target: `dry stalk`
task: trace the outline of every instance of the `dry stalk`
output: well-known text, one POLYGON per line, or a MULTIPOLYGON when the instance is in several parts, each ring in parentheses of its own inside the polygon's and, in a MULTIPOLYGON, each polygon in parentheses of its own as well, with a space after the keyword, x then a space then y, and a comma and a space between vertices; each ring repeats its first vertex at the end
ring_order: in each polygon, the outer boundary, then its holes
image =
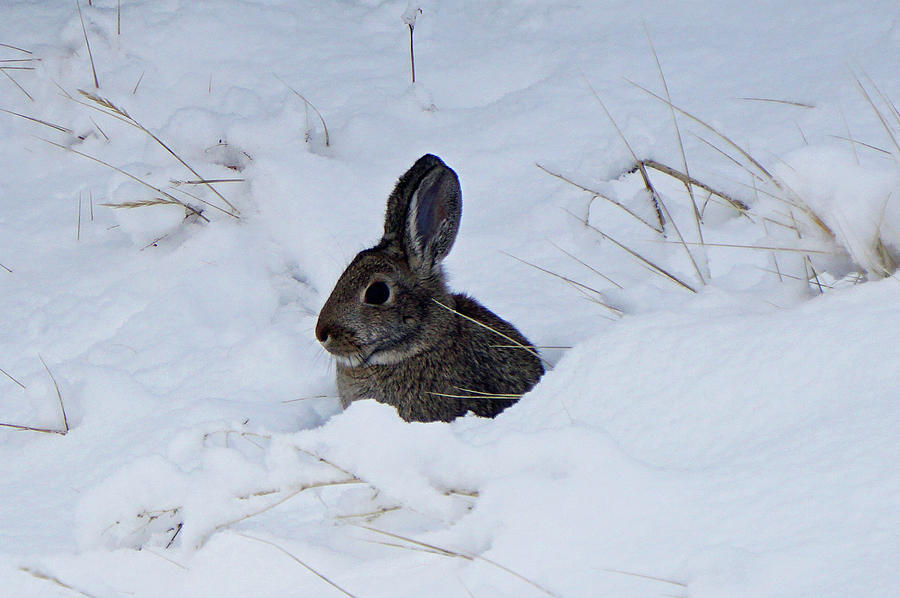
POLYGON ((261 508, 238 517, 219 524, 204 535, 200 542, 201 546, 214 533, 273 509, 305 491, 310 489, 343 485, 354 484, 367 484, 355 476, 350 478, 328 482, 320 482, 305 484, 288 492, 279 499, 261 508))
POLYGON ((539 354, 531 348, 523 344, 503 333, 475 319, 452 308, 442 303, 436 299, 432 298, 432 301, 441 307, 469 321, 494 333, 518 347, 527 351, 540 360, 546 365, 548 369, 552 369, 552 364, 541 358, 539 354))
MULTIPOLYGON (((658 199, 658 203, 666 217, 671 223, 679 242, 685 251, 696 273, 701 284, 705 285, 706 281, 704 276, 692 253, 688 247, 689 243, 685 241, 684 237, 681 233, 679 228, 669 212, 665 203, 660 196, 658 199)), ((701 243, 691 243, 691 245, 703 245, 702 241, 701 243)), ((642 172, 646 173, 645 169, 641 168, 642 172)))
POLYGON ((645 23, 644 24, 644 31, 654 58, 663 87, 666 98, 670 106, 670 111, 682 160, 682 164, 683 170, 687 179, 682 181, 689 195, 693 209, 696 229, 699 241, 703 243, 703 237, 701 223, 701 215, 698 209, 692 186, 689 180, 691 178, 682 137, 674 108, 671 107, 671 97, 666 79, 660 61, 645 23))
POLYGON ((637 577, 650 580, 657 581, 685 588, 687 588, 687 584, 680 582, 656 576, 638 573, 615 569, 607 568, 605 571, 624 575, 637 577))
POLYGON ((58 125, 36 118, 8 110, 0 108, 0 112, 6 113, 12 115, 49 127, 63 133, 74 134, 72 130, 62 126, 58 125))
POLYGON ((875 104, 870 95, 863 85, 858 76, 854 73, 852 73, 855 81, 859 90, 870 106, 887 134, 898 154, 900 154, 900 145, 894 133, 888 124, 884 116, 875 104))
MULTIPOLYGON (((186 203, 179 200, 175 197, 159 188, 124 170, 100 159, 66 146, 44 139, 45 142, 59 148, 76 154, 112 169, 142 185, 164 196, 166 201, 172 203, 176 203, 184 207, 187 211, 208 222, 210 221, 204 216, 200 210, 186 203)), ((204 201, 206 204, 221 210, 219 207, 204 201)))
POLYGON ((745 217, 750 209, 745 203, 737 199, 733 198, 726 193, 718 190, 710 186, 695 178, 686 172, 680 172, 675 169, 651 159, 646 159, 641 161, 645 167, 651 168, 678 180, 682 181, 685 185, 698 187, 717 197, 721 198, 725 203, 733 208, 745 217))
POLYGON ((652 230, 658 233, 662 232, 657 226, 650 223, 623 204, 595 190, 585 187, 558 173, 552 171, 537 163, 535 165, 546 173, 593 195, 593 197, 602 199, 612 204, 621 209, 634 218, 652 230))
POLYGON ((111 141, 109 137, 97 123, 92 117, 89 117, 89 119, 94 126, 100 133, 105 139, 107 142, 111 141))
POLYGON ((665 226, 665 219, 660 205, 659 196, 648 175, 645 168, 641 166, 636 154, 624 134, 599 96, 588 81, 588 86, 597 101, 608 118, 631 155, 635 163, 639 164, 639 169, 645 185, 647 189, 656 212, 659 225, 655 228, 657 232, 664 234, 665 226))
POLYGON ((41 580, 48 581, 60 587, 89 598, 97 598, 95 595, 87 593, 64 582, 52 575, 38 570, 27 567, 20 567, 19 570, 41 580))
POLYGON ((517 400, 521 399, 523 395, 513 394, 490 394, 486 393, 468 394, 455 394, 432 392, 428 392, 427 394, 444 398, 479 400, 517 400))
POLYGON ((184 184, 187 185, 205 185, 211 183, 240 182, 244 182, 247 180, 242 178, 221 178, 219 179, 188 180, 184 181, 178 180, 170 180, 170 184, 177 186, 184 184))
POLYGON ((365 513, 361 513, 345 515, 338 515, 334 518, 340 520, 359 519, 363 519, 370 522, 390 512, 401 510, 404 507, 397 505, 393 506, 385 507, 365 513))
POLYGON ((0 427, 8 428, 25 431, 32 431, 36 432, 54 434, 61 435, 65 435, 65 433, 59 430, 48 429, 44 428, 39 428, 14 424, 0 423, 0 427))
POLYGON ((2 72, 30 101, 34 102, 34 99, 12 76, 7 73, 7 69, 3 68, 0 68, 0 72, 2 72))
POLYGON ((132 95, 136 95, 137 90, 141 83, 144 76, 145 72, 142 72, 137 81, 133 89, 132 94, 132 95))
POLYGON ((617 316, 621 316, 624 312, 605 303, 605 297, 601 292, 589 286, 544 268, 515 256, 506 252, 501 252, 509 257, 549 275, 557 278, 580 289, 585 290, 595 295, 600 299, 590 298, 590 300, 606 308, 617 316))
MULTIPOLYGON (((77 102, 84 105, 93 107, 102 113, 127 123, 145 133, 193 174, 198 180, 206 180, 202 176, 163 141, 157 136, 132 117, 126 111, 107 99, 83 90, 78 90, 82 96, 94 102, 97 106, 92 106, 84 102, 77 102)), ((205 186, 209 189, 226 204, 231 211, 225 210, 220 207, 208 202, 204 203, 234 218, 239 218, 239 210, 230 202, 214 187, 207 182, 205 186)), ((75 101, 78 99, 70 97, 75 101)))
POLYGON ((316 396, 302 397, 296 399, 284 400, 283 399, 282 403, 288 403, 304 401, 320 399, 337 399, 337 396, 323 395, 314 395, 316 396))
POLYGON ((258 537, 238 532, 234 532, 236 535, 262 543, 273 547, 289 557, 297 563, 316 576, 348 597, 355 598, 355 596, 315 569, 307 564, 291 553, 282 547, 275 543, 258 537))
POLYGON ((100 206, 121 209, 133 209, 147 207, 157 205, 175 205, 184 206, 183 202, 161 198, 156 198, 149 200, 145 200, 129 201, 117 203, 101 203, 100 206))
MULTIPOLYGON (((771 251, 771 256, 775 269, 775 273, 778 275, 779 281, 783 283, 784 281, 778 262, 776 253, 771 251)), ((767 218, 764 218, 762 222, 763 229, 767 237, 769 234, 767 223, 767 218)))
POLYGON ((621 289, 624 287, 618 283, 590 265, 573 254, 560 247, 551 241, 548 242, 558 250, 605 280, 617 288, 621 289))
POLYGON ((83 31, 84 39, 86 45, 91 67, 92 71, 94 84, 96 90, 100 87, 89 41, 81 9, 79 0, 76 0, 76 5, 78 13, 83 31))
POLYGON ((675 283, 689 291, 695 293, 698 291, 669 272, 613 238, 594 226, 584 221, 570 211, 564 210, 571 216, 585 226, 611 242, 634 257, 647 267, 652 271, 675 283))
MULTIPOLYGON (((825 254, 829 253, 828 251, 805 248, 793 248, 787 247, 765 246, 738 244, 718 243, 705 243, 704 245, 709 247, 720 248, 753 249, 767 251, 794 252, 806 254, 812 253, 815 254, 825 254)), ((668 241, 662 240, 657 242, 674 244, 678 243, 675 241, 668 241)), ((699 245, 699 243, 687 243, 690 245, 699 245)))
POLYGON ((29 55, 33 55, 34 54, 30 51, 26 50, 22 48, 11 45, 10 44, 0 43, 0 47, 3 47, 11 49, 25 53, 29 55))
POLYGON ((782 104, 795 106, 808 109, 815 108, 815 105, 797 101, 785 100, 768 98, 756 97, 739 97, 738 100, 764 102, 782 104))
POLYGON ((858 145, 886 155, 892 155, 890 151, 884 149, 855 139, 849 136, 829 135, 831 138, 838 139, 850 142, 851 146, 853 149, 857 164, 859 164, 859 159, 854 148, 858 145))
POLYGON ((354 524, 356 527, 408 543, 410 545, 388 544, 394 547, 411 550, 420 550, 441 556, 459 558, 470 561, 480 561, 488 564, 528 584, 551 597, 558 598, 558 595, 531 579, 506 566, 486 557, 445 548, 401 535, 367 526, 354 524))
POLYGON ((63 430, 60 434, 64 435, 68 433, 69 429, 68 421, 59 386, 53 374, 42 357, 39 354, 39 359, 47 372, 54 386, 58 398, 61 415, 62 416, 63 430))
POLYGON ((325 139, 325 146, 330 147, 330 139, 326 123, 323 117, 317 108, 304 96, 285 82, 285 81, 276 75, 277 78, 292 92, 304 102, 306 106, 310 107, 314 111, 321 123, 323 128, 325 139))
POLYGON ((0 372, 12 381, 23 389, 23 390, 26 389, 26 386, 11 375, 7 372, 1 368, 0 367, 0 372))
POLYGON ((764 167, 744 149, 722 133, 698 117, 675 105, 670 101, 634 82, 626 79, 627 82, 662 102, 670 106, 675 110, 707 129, 713 133, 731 146, 736 150, 776 186, 781 187, 781 183, 764 167))

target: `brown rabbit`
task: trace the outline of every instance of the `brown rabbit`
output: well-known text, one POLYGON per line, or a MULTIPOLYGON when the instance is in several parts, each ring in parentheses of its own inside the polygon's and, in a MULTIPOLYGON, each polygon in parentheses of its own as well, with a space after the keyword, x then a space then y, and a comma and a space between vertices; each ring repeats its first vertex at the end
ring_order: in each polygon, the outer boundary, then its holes
POLYGON ((457 174, 435 155, 424 155, 402 176, 388 199, 383 238, 376 246, 360 252, 344 271, 319 315, 315 336, 336 361, 338 391, 344 408, 356 400, 370 398, 393 406, 406 421, 449 421, 470 411, 480 416, 494 417, 535 385, 545 370, 530 342, 518 330, 470 297, 448 291, 440 264, 454 244, 461 216, 461 193, 457 174))

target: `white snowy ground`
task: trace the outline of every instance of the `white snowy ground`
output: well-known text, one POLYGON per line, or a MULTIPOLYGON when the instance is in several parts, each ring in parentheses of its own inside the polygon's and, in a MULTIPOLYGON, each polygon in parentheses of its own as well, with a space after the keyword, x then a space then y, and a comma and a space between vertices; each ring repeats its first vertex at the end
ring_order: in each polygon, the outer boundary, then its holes
MULTIPOLYGON (((900 131, 890 100, 900 103, 900 16, 895 2, 574 2, 425 1, 416 24, 417 85, 410 87, 405 0, 340 2, 133 0, 121 1, 121 35, 113 0, 81 5, 100 88, 95 90, 81 23, 73 2, 10 1, 1 8, 0 107, 71 131, 0 112, 0 274, 0 367, 19 383, 0 375, 0 422, 35 428, 63 427, 53 374, 68 418, 67 435, 0 428, 0 587, 7 596, 471 596, 888 597, 900 589, 900 352, 900 283, 880 277, 884 255, 900 250, 900 153, 884 128, 900 131), (449 424, 406 424, 388 407, 364 401, 339 414, 330 361, 312 337, 316 314, 349 258, 379 238, 384 201, 397 177, 425 151, 440 154, 461 176, 465 204, 461 233, 447 264, 454 288, 472 293, 540 345, 573 347, 544 351, 555 367, 530 394, 495 420, 465 418, 449 424), (703 139, 747 164, 735 148, 683 115, 678 117, 691 175, 751 205, 745 216, 713 198, 704 209, 704 248, 691 244, 695 270, 670 222, 663 237, 616 207, 538 169, 535 163, 615 199, 649 221, 654 215, 630 154, 597 99, 603 102, 637 154, 683 170, 671 112, 628 80, 665 95, 647 36, 656 48, 674 103, 726 134, 775 175, 781 189, 754 167, 740 168, 703 139), (241 213, 239 217, 205 186, 171 183, 197 178, 145 133, 96 110, 79 88, 106 98, 167 144, 204 178, 241 178, 215 186, 241 213), (117 210, 100 205, 159 198, 144 182, 203 209, 206 224, 170 205, 117 210), (584 220, 699 291, 691 294, 583 224, 584 220), (574 286, 514 260, 507 253, 595 288, 620 317, 574 286), (329 146, 317 118, 288 85, 315 104, 328 125, 329 146), (556 248, 554 244, 616 281, 620 289, 556 248)), ((678 181, 650 173, 685 241, 698 242, 690 199, 678 181)))

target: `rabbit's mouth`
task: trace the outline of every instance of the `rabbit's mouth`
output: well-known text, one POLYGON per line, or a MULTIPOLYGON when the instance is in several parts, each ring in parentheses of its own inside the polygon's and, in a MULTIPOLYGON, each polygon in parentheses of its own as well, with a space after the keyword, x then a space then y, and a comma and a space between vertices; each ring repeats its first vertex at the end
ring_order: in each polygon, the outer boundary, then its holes
POLYGON ((357 368, 378 365, 394 365, 400 362, 409 356, 408 353, 397 349, 393 344, 389 347, 383 348, 377 347, 360 348, 352 352, 340 354, 336 353, 331 353, 337 364, 346 368, 357 368))

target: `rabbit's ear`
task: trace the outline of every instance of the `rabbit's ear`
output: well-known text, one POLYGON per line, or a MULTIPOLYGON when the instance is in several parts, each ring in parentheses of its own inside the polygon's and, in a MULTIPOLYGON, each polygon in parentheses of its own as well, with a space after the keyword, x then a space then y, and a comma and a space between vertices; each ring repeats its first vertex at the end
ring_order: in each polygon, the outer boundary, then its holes
POLYGON ((390 241, 402 240, 403 248, 412 269, 432 270, 449 252, 455 240, 461 216, 461 192, 457 174, 434 155, 426 155, 419 159, 401 179, 389 200, 385 226, 385 240, 390 241))

